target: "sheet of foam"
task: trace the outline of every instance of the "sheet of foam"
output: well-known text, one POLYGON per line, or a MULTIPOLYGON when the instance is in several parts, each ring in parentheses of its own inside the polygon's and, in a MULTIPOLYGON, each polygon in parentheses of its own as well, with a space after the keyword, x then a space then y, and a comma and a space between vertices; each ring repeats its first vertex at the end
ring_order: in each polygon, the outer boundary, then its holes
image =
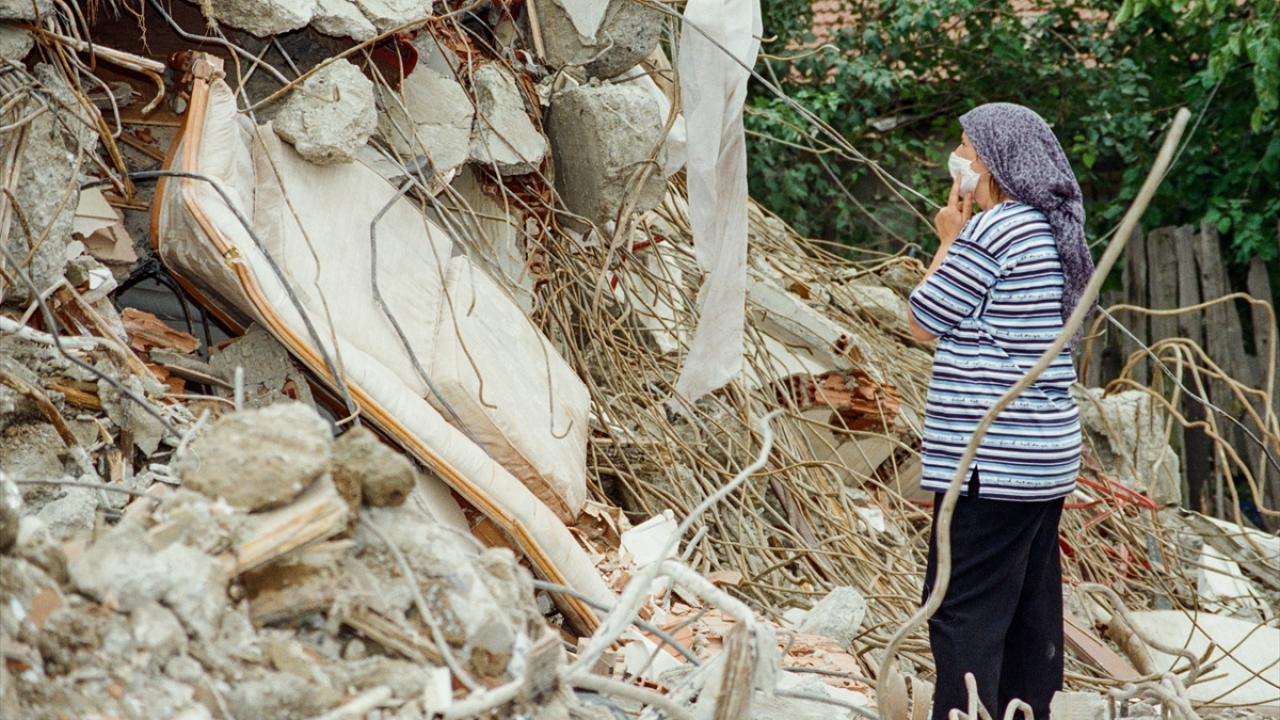
MULTIPOLYGON (((585 466, 588 419, 590 400, 587 388, 549 342, 502 289, 464 255, 449 261, 446 284, 447 294, 434 342, 431 375, 441 395, 487 452, 513 474, 564 520, 571 523, 586 500, 585 466)), ((437 398, 429 397, 446 418, 451 417, 437 398)))

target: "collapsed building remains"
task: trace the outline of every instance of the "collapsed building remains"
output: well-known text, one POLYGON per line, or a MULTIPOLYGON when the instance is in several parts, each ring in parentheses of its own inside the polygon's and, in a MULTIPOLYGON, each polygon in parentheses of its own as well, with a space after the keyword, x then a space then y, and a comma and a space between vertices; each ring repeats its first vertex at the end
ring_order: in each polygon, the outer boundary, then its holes
MULTIPOLYGON (((743 369, 730 384, 691 403, 674 390, 697 323, 704 267, 693 244, 681 83, 669 55, 684 27, 672 6, 648 2, 358 0, 0 1, 0 642, 0 705, 6 717, 201 718, 740 718, 924 717, 932 665, 923 633, 908 638, 889 677, 876 677, 888 638, 917 607, 929 511, 918 487, 920 422, 931 354, 906 332, 906 297, 924 268, 908 255, 851 258, 748 203, 743 369), (876 707, 876 687, 897 704, 876 707)), ((1179 509, 1180 466, 1163 430, 1172 420, 1146 392, 1081 388, 1089 439, 1081 487, 1063 521, 1071 692, 1058 698, 1061 717, 1280 713, 1280 543, 1273 534, 1179 509)))

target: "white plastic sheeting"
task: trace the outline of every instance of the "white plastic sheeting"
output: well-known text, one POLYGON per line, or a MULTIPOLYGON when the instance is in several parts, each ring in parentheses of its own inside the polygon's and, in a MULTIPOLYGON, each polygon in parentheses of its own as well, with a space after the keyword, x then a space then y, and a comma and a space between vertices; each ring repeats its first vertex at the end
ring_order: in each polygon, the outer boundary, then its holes
POLYGON ((762 25, 759 0, 690 0, 686 7, 680 44, 680 89, 687 136, 687 170, 690 220, 697 260, 706 277, 699 292, 700 317, 675 389, 691 402, 722 386, 742 369, 746 290, 747 209, 746 152, 742 116, 749 73, 758 53, 762 25))

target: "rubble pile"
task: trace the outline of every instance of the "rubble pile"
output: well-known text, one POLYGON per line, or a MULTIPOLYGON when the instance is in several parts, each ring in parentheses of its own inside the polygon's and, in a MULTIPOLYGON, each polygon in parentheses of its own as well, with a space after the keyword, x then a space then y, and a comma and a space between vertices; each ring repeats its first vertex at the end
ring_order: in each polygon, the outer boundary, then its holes
MULTIPOLYGON (((521 682, 511 710, 534 717, 563 717, 577 701, 556 686, 556 667, 564 661, 559 635, 538 612, 529 574, 508 550, 483 547, 413 505, 415 470, 367 431, 353 430, 336 441, 316 411, 298 402, 226 415, 180 452, 172 467, 183 486, 159 485, 129 506, 117 523, 98 527, 66 545, 36 515, 22 517, 3 564, 6 711, 21 717, 252 717, 309 718, 359 698, 378 697, 377 706, 396 707, 393 717, 427 717, 450 704, 451 676, 445 653, 476 683, 521 682)), ((6 474, 5 493, 16 493, 6 474)))
MULTIPOLYGON (((918 606, 930 498, 919 491, 919 435, 931 354, 906 332, 907 296, 924 268, 908 256, 852 261, 749 204, 744 370, 726 387, 690 403, 673 392, 697 322, 705 269, 692 242, 680 81, 667 56, 683 27, 670 11, 637 1, 529 0, 523 3, 348 0, 101 3, 85 18, 58 2, 0 2, 0 692, 4 717, 201 718, 832 718, 924 716, 933 672, 923 633, 906 639, 890 677, 876 677, 889 637, 918 606)), ((1080 489, 1063 520, 1071 691, 1056 702, 1064 717, 1103 717, 1113 705, 1131 716, 1280 712, 1271 642, 1280 595, 1280 541, 1245 524, 1178 509, 1183 470, 1160 405, 1145 391, 1080 388, 1088 445, 1080 489), (1179 692, 1171 679, 1215 670, 1179 692), (1183 644, 1204 659, 1189 670, 1183 644)))

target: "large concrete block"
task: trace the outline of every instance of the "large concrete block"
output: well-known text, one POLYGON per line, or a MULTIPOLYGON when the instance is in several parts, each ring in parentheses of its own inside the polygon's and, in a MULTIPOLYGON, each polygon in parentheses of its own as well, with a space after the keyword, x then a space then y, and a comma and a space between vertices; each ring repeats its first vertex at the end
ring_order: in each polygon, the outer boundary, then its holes
POLYGON ((662 33, 664 13, 631 0, 609 0, 601 18, 596 0, 534 0, 548 64, 557 69, 567 66, 580 67, 586 76, 606 79, 614 77, 634 66, 651 54, 656 47, 662 33))
POLYGON ((489 166, 496 165, 499 173, 505 176, 527 174, 537 169, 546 153, 546 140, 531 121, 525 108, 524 95, 513 76, 496 64, 488 64, 478 69, 472 77, 477 112, 471 142, 470 157, 473 161, 489 166))
POLYGON ((474 114, 472 103, 462 86, 451 76, 443 74, 430 67, 420 66, 402 82, 399 92, 380 87, 379 98, 378 133, 396 152, 409 158, 425 155, 430 159, 433 171, 443 175, 463 164, 469 156, 474 114))
POLYGON ((265 37, 295 30, 308 24, 316 12, 317 0, 220 0, 201 5, 212 19, 238 29, 242 29, 260 37, 265 37))
POLYGON ((356 66, 347 61, 339 61, 327 66, 307 79, 288 98, 273 123, 276 133, 292 144, 302 157, 319 164, 349 162, 354 159, 356 151, 366 143, 376 127, 378 120, 374 102, 373 84, 356 66))
POLYGON ((651 153, 660 142, 664 120, 657 102, 642 89, 635 86, 588 84, 566 90, 554 96, 547 128, 552 145, 556 169, 556 186, 569 210, 600 224, 613 219, 630 192, 636 193, 635 211, 646 211, 661 202, 666 187, 661 169, 666 148, 659 147, 654 166, 643 183, 636 185, 633 178, 649 159, 651 153))

